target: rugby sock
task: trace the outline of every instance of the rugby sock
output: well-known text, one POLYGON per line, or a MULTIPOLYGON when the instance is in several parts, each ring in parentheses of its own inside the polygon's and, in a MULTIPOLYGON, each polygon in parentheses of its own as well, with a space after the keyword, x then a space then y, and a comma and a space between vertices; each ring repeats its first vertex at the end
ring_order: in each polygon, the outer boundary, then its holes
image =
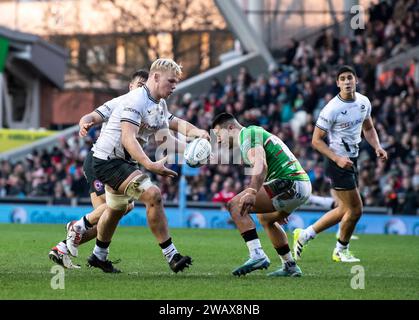
POLYGON ((96 240, 96 244, 94 248, 93 253, 98 259, 102 261, 106 261, 109 253, 109 246, 111 242, 103 242, 97 239, 96 240))
POLYGON ((310 226, 303 230, 302 237, 303 237, 303 241, 306 242, 310 240, 315 238, 317 234, 313 228, 313 227, 311 224, 310 226))
POLYGON ((66 243, 64 241, 66 240, 59 242, 56 247, 57 247, 58 250, 63 253, 66 254, 68 253, 66 243))
POLYGON ((88 230, 93 227, 87 219, 85 215, 74 224, 73 227, 75 231, 80 233, 82 234, 86 232, 86 230, 88 230))
POLYGON ((89 221, 87 218, 87 215, 85 215, 84 217, 83 215, 83 220, 86 230, 88 230, 92 228, 93 226, 89 221))
POLYGON ((329 208, 333 208, 334 202, 334 198, 332 197, 325 197, 313 195, 311 195, 309 199, 310 202, 316 205, 329 208))
POLYGON ((164 242, 159 244, 162 250, 162 252, 168 262, 170 262, 175 254, 179 252, 177 250, 176 248, 172 242, 172 239, 170 238, 164 242))
POLYGON ((349 248, 349 242, 344 242, 339 239, 338 239, 336 243, 336 248, 340 251, 344 250, 349 248))
POLYGON ((282 262, 285 264, 285 263, 289 263, 290 264, 295 263, 290 250, 288 243, 285 245, 275 249, 280 257, 282 262))
POLYGON ((242 236, 249 250, 250 258, 253 259, 259 259, 266 256, 263 250, 259 239, 257 234, 256 229, 252 229, 242 233, 242 236))

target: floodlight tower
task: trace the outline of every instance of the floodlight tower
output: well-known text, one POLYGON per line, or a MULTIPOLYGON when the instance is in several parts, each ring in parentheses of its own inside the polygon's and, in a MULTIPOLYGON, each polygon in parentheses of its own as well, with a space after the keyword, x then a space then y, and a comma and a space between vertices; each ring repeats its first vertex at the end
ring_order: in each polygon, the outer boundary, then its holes
POLYGON ((264 1, 256 0, 249 0, 248 3, 248 9, 249 11, 248 16, 248 20, 250 24, 253 28, 255 32, 261 39, 265 40, 264 38, 263 25, 263 19, 264 1))

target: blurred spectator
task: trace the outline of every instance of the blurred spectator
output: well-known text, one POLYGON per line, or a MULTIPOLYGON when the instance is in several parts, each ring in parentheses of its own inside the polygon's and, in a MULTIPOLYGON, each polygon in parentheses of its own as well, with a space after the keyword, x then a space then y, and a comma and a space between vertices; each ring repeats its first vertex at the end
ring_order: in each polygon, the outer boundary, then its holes
POLYGON ((223 86, 217 78, 213 78, 215 79, 212 79, 210 90, 209 89, 208 95, 210 95, 214 94, 217 99, 219 99, 223 96, 224 92, 223 86))
POLYGON ((224 181, 222 190, 218 192, 213 196, 212 200, 213 202, 217 202, 225 204, 233 198, 236 194, 234 191, 233 184, 233 179, 229 178, 228 178, 224 181))

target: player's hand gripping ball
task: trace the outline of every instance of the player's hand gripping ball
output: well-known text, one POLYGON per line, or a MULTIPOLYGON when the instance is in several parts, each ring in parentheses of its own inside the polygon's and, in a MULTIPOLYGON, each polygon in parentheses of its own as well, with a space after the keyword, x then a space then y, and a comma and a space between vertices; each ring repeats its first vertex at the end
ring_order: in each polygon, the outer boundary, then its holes
POLYGON ((197 138, 189 143, 186 147, 184 153, 184 157, 185 161, 189 166, 194 168, 204 166, 202 165, 208 164, 212 149, 210 142, 207 139, 201 138, 197 138))

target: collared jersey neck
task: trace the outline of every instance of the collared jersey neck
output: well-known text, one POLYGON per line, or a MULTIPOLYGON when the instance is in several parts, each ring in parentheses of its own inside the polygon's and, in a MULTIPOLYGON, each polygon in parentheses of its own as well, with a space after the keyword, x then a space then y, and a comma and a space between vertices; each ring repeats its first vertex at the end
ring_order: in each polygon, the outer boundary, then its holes
POLYGON ((149 89, 145 84, 143 87, 145 90, 149 99, 153 102, 157 104, 159 104, 159 101, 158 101, 154 98, 152 96, 149 89))
POLYGON ((355 102, 357 98, 356 96, 356 92, 355 91, 354 98, 355 99, 343 99, 340 95, 340 93, 337 94, 337 97, 343 102, 347 103, 351 103, 355 102))

